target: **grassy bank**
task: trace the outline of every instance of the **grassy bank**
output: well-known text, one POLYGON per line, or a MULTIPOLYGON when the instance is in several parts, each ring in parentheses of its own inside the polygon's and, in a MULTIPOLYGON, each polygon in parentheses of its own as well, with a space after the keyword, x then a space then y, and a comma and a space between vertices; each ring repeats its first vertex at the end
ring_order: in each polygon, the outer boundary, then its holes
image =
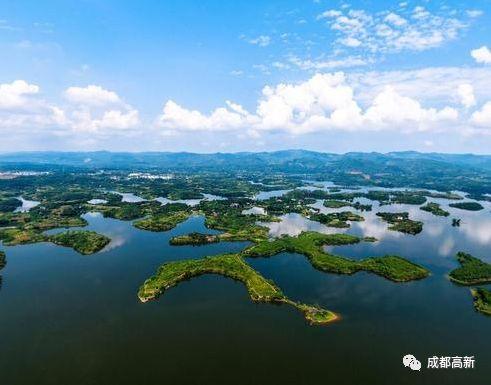
POLYGON ((314 306, 298 303, 288 299, 274 283, 266 279, 247 264, 239 254, 225 254, 216 256, 193 260, 186 260, 166 263, 160 267, 154 276, 146 280, 139 290, 138 297, 142 302, 146 302, 157 297, 170 288, 187 279, 206 274, 218 274, 241 282, 245 285, 252 300, 256 302, 279 303, 289 304, 301 311, 309 322, 316 324, 322 324, 330 322, 338 318, 333 312, 314 306))

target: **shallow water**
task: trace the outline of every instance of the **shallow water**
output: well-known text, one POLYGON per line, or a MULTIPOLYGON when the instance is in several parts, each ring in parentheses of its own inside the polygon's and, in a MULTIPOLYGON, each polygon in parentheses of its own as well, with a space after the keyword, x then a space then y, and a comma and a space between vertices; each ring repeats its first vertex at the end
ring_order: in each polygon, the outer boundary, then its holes
POLYGON ((145 201, 146 199, 143 198, 138 196, 133 193, 120 193, 122 192, 113 191, 112 193, 119 195, 123 198, 121 200, 122 202, 133 203, 137 203, 145 201))
POLYGON ((282 196, 291 191, 293 190, 291 189, 284 189, 282 190, 262 191, 255 195, 253 199, 260 201, 262 200, 266 200, 273 197, 278 197, 282 196))
POLYGON ((255 206, 250 208, 242 211, 242 214, 247 215, 264 215, 266 214, 266 210, 264 208, 255 206))
POLYGON ((207 193, 203 194, 204 198, 200 199, 189 199, 173 200, 163 197, 162 197, 155 198, 155 201, 159 201, 162 205, 176 203, 183 203, 191 207, 197 206, 201 201, 206 200, 222 200, 227 199, 216 195, 210 194, 205 194, 207 193))
POLYGON ((104 204, 108 203, 108 201, 104 199, 92 199, 86 202, 89 204, 96 205, 102 204, 104 204))
POLYGON ((21 201, 22 205, 21 206, 16 208, 15 211, 16 212, 27 212, 31 209, 39 205, 42 202, 37 201, 27 200, 22 197, 18 197, 17 199, 21 201))
MULTIPOLYGON (((217 276, 205 276, 182 283, 155 301, 141 304, 136 295, 139 286, 164 262, 242 250, 248 243, 222 243, 196 247, 173 247, 168 244, 170 237, 195 231, 216 233, 205 228, 203 217, 192 217, 169 232, 157 233, 138 230, 130 224, 91 213, 85 215, 91 229, 112 237, 112 242, 102 252, 84 257, 70 249, 48 243, 11 247, 0 246, 7 254, 7 266, 1 273, 3 282, 0 293, 0 383, 9 385, 32 384, 183 384, 324 384, 488 384, 491 358, 491 319, 474 311, 469 289, 452 284, 445 275, 457 265, 454 255, 457 250, 466 251, 491 262, 491 203, 484 203, 485 211, 469 212, 445 207, 450 201, 437 200, 452 214, 448 218, 438 217, 409 205, 382 206, 381 211, 409 211, 411 218, 425 220, 423 233, 414 236, 388 231, 387 224, 374 215, 379 209, 363 213, 365 222, 354 222, 347 233, 377 237, 380 242, 330 248, 331 252, 356 258, 395 252, 431 269, 432 275, 426 280, 397 285, 368 272, 344 276, 323 273, 314 269, 303 255, 284 253, 271 258, 249 259, 249 263, 268 278, 273 279, 292 300, 315 303, 340 313, 343 320, 326 327, 308 326, 299 312, 289 307, 252 303, 243 284, 217 276), (426 370, 426 358, 435 355, 456 356, 475 355, 477 368, 466 370, 426 370), (402 356, 410 352, 422 361, 423 369, 418 374, 403 367, 402 356), (452 216, 462 218, 461 228, 450 226, 452 216)), ((322 229, 293 214, 288 214, 288 231, 311 229, 338 232, 343 229, 322 229)))

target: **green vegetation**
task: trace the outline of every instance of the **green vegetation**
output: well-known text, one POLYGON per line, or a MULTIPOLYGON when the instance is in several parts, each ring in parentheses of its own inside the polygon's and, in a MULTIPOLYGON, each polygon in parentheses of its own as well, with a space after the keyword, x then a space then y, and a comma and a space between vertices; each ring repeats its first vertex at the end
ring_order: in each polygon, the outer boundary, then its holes
POLYGON ((340 212, 326 214, 318 213, 314 213, 308 216, 309 219, 319 222, 329 227, 346 228, 350 227, 348 221, 364 221, 364 217, 361 216, 348 211, 340 212))
POLYGON ((205 274, 218 274, 241 282, 245 285, 252 300, 256 302, 285 303, 289 304, 297 308, 304 313, 305 318, 309 321, 316 324, 325 324, 337 318, 335 314, 327 310, 321 309, 317 307, 297 303, 288 299, 274 283, 266 279, 253 269, 237 254, 225 254, 212 257, 194 260, 186 260, 166 263, 159 268, 156 275, 146 280, 139 290, 138 296, 142 302, 146 302, 162 294, 168 289, 187 279, 205 274))
POLYGON ((328 208, 340 208, 350 206, 352 205, 350 203, 346 201, 334 200, 325 200, 323 203, 324 206, 328 208))
POLYGON ((457 260, 462 266, 450 272, 449 276, 451 280, 459 284, 466 285, 471 285, 491 283, 491 264, 485 262, 469 254, 460 251, 457 255, 457 260))
MULTIPOLYGON (((397 204, 401 204, 422 205, 427 201, 427 197, 449 199, 455 200, 464 199, 460 196, 452 193, 438 193, 421 190, 414 191, 410 190, 406 191, 399 191, 395 190, 391 191, 383 190, 372 190, 365 192, 358 191, 354 192, 340 192, 327 195, 325 199, 351 202, 357 198, 365 198, 370 200, 377 201, 382 205, 397 204)), ((356 208, 357 202, 351 205, 356 208)))
POLYGON ((16 228, 4 228, 0 230, 0 240, 2 240, 5 245, 10 246, 33 243, 42 242, 46 241, 47 237, 41 233, 31 230, 24 230, 16 228))
POLYGON ((225 232, 220 235, 220 240, 235 241, 241 241, 248 240, 253 242, 257 242, 268 238, 268 228, 257 224, 258 220, 263 221, 272 221, 277 219, 269 215, 259 216, 241 214, 244 209, 251 202, 242 200, 230 201, 219 200, 221 201, 202 201, 198 207, 200 213, 204 214, 206 219, 204 224, 209 228, 225 232))
POLYGON ((177 236, 172 237, 169 242, 170 244, 175 246, 190 245, 196 246, 205 244, 216 243, 220 241, 220 236, 218 235, 205 234, 194 232, 189 234, 177 236))
POLYGON ((6 265, 6 257, 4 252, 0 250, 0 270, 2 270, 6 265))
POLYGON ((402 204, 419 205, 424 204, 427 200, 425 196, 417 193, 406 193, 404 194, 398 194, 393 197, 392 202, 395 203, 402 204))
POLYGON ((460 209, 464 210, 473 211, 479 211, 485 208, 479 203, 477 202, 456 202, 458 203, 453 203, 449 205, 451 207, 460 209))
MULTIPOLYGON (((103 236, 89 231, 72 231, 50 236, 45 234, 48 229, 84 226, 88 223, 80 216, 88 212, 100 212, 104 217, 135 221, 134 226, 145 230, 168 231, 192 215, 204 215, 206 228, 221 231, 215 235, 195 233, 175 237, 170 240, 171 245, 199 245, 224 241, 249 241, 255 243, 240 253, 208 257, 201 260, 171 262, 160 268, 156 276, 147 280, 138 293, 143 301, 154 298, 182 280, 203 274, 220 274, 243 282, 253 300, 286 304, 296 307, 311 323, 325 323, 337 318, 334 313, 318 307, 295 302, 285 297, 277 286, 260 275, 245 262, 245 257, 265 257, 286 251, 304 254, 314 267, 322 271, 343 274, 353 274, 360 271, 367 271, 397 282, 402 282, 426 277, 429 273, 426 269, 397 256, 374 257, 357 260, 333 255, 323 250, 323 245, 344 245, 362 241, 373 242, 376 238, 368 237, 362 239, 348 235, 327 235, 316 233, 303 233, 297 237, 286 237, 270 240, 268 228, 263 223, 279 220, 278 215, 296 213, 332 227, 349 227, 349 222, 364 220, 362 216, 349 211, 323 214, 311 205, 323 199, 325 207, 350 207, 354 210, 371 210, 372 206, 361 204, 357 198, 366 198, 385 204, 399 203, 422 204, 431 193, 427 191, 402 191, 388 190, 366 191, 358 189, 346 194, 336 188, 311 190, 300 188, 306 186, 305 178, 332 177, 339 185, 348 186, 360 182, 373 184, 378 186, 399 184, 402 177, 406 186, 420 181, 401 175, 399 167, 395 169, 390 164, 359 172, 358 167, 364 166, 365 162, 356 164, 349 160, 350 168, 339 163, 339 171, 330 167, 318 174, 318 159, 298 164, 293 153, 291 163, 284 172, 275 170, 277 164, 266 155, 258 155, 256 162, 258 169, 231 171, 229 155, 209 164, 209 168, 197 168, 188 161, 189 154, 182 154, 164 171, 157 172, 159 162, 143 173, 146 164, 143 160, 124 169, 108 168, 101 172, 94 165, 88 170, 48 166, 50 173, 0 181, 0 239, 7 245, 47 241, 71 247, 84 254, 93 253, 105 246, 109 240, 103 236), (202 199, 205 194, 213 194, 228 198, 223 200, 203 200, 194 208, 181 203, 162 204, 154 199, 158 197, 173 199, 202 199), (37 201, 41 204, 25 213, 13 212, 15 196, 37 201), (291 190, 283 196, 262 200, 253 199, 258 191, 291 190), (123 202, 121 196, 110 191, 133 193, 147 200, 140 202, 123 202), (255 206, 263 208, 268 215, 243 215, 243 211, 255 206), (106 200, 104 204, 87 204, 93 198, 106 200)), ((411 221, 407 217, 390 225, 412 233, 417 222, 411 221)), ((485 192, 477 179, 466 179, 476 194, 485 192)), ((456 184, 441 177, 439 183, 445 184, 445 192, 456 184)), ((411 169, 411 175, 420 175, 424 171, 411 169)))
POLYGON ((82 254, 86 255, 95 253, 103 249, 106 245, 110 243, 110 238, 92 231, 78 230, 71 231, 68 231, 49 236, 49 241, 59 245, 73 248, 76 251, 82 254))
POLYGON ((429 212, 436 216, 442 216, 446 217, 449 216, 449 212, 446 211, 442 209, 438 203, 435 203, 431 202, 424 206, 420 207, 420 209, 424 211, 429 212))
POLYGON ((16 209, 22 205, 22 204, 19 199, 13 198, 8 198, 6 199, 0 199, 0 212, 12 212, 16 209))
POLYGON ((484 288, 474 288, 476 289, 471 289, 471 293, 473 297, 474 306, 476 310, 482 313, 487 315, 491 315, 491 291, 484 288))
POLYGON ((185 211, 178 211, 173 213, 167 214, 158 214, 135 222, 134 226, 140 229, 151 231, 167 231, 172 229, 178 224, 186 220, 190 215, 190 213, 185 211))
POLYGON ((354 236, 343 234, 322 234, 314 232, 303 232, 297 237, 292 237, 286 236, 270 241, 264 241, 245 250, 242 254, 249 257, 269 257, 284 252, 298 253, 306 256, 315 268, 328 272, 342 274, 351 274, 361 271, 368 271, 382 276, 390 280, 398 282, 404 282, 427 277, 430 273, 424 268, 397 256, 372 257, 361 260, 354 260, 330 254, 323 251, 322 246, 327 245, 341 245, 358 243, 360 239, 354 236))
MULTIPOLYGON (((237 254, 226 254, 194 260, 184 260, 166 263, 159 268, 156 275, 146 280, 139 290, 138 296, 142 302, 154 299, 181 281, 205 274, 219 274, 242 282, 246 287, 252 300, 259 302, 282 303, 293 306, 303 313, 305 318, 312 324, 325 324, 335 320, 339 317, 334 313, 319 307, 295 302, 287 298, 274 283, 264 278, 244 261, 244 257, 265 257, 275 255, 282 252, 291 252, 303 254, 309 259, 313 266, 320 270, 340 274, 352 274, 358 271, 369 271, 396 282, 404 282, 427 277, 430 273, 424 268, 397 256, 372 257, 357 261, 333 255, 323 251, 322 246, 327 245, 341 245, 357 243, 361 240, 354 236, 343 234, 326 235, 314 232, 305 232, 296 237, 285 236, 274 240, 261 239, 254 245, 237 254)), ((229 232, 217 235, 208 235, 196 233, 186 235, 172 238, 170 242, 174 245, 211 243, 221 240, 223 235, 231 236, 229 232)), ((369 237, 363 240, 370 241, 375 240, 369 237)))
POLYGON ((379 212, 375 214, 391 225, 389 226, 389 230, 397 231, 408 234, 415 235, 421 232, 423 228, 423 223, 419 221, 414 221, 409 218, 409 214, 406 212, 395 213, 383 212, 379 212))

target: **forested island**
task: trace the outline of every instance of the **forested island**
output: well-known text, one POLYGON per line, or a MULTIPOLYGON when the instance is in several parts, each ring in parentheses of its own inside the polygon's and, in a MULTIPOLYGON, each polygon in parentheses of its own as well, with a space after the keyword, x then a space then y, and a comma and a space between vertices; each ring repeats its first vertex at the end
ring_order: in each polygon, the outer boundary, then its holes
MULTIPOLYGON (((461 285, 471 286, 491 283, 491 264, 485 262, 467 253, 459 252, 457 255, 457 259, 461 266, 458 268, 450 272, 449 277, 454 282, 461 285)), ((491 292, 485 288, 471 288, 471 292, 475 309, 484 314, 491 315, 491 292)))
POLYGON ((474 285, 491 283, 491 264, 485 262, 469 254, 460 251, 457 255, 457 259, 461 266, 458 268, 450 272, 449 276, 452 281, 464 285, 474 285))
POLYGON ((188 218, 190 214, 189 212, 181 211, 177 211, 177 212, 165 214, 160 214, 154 215, 149 217, 135 222, 134 226, 140 229, 152 231, 167 231, 172 229, 178 224, 182 222, 188 218))
POLYGON ((423 228, 423 223, 419 221, 414 221, 409 218, 409 214, 406 212, 395 213, 383 212, 379 212, 375 214, 390 224, 389 230, 397 231, 408 234, 415 235, 421 232, 423 228))
POLYGON ((431 202, 419 208, 424 211, 429 212, 436 216, 442 216, 446 217, 450 215, 450 213, 441 208, 439 204, 431 202))
POLYGON ((265 302, 291 305, 301 311, 309 322, 313 324, 325 324, 335 320, 339 317, 334 313, 316 306, 299 303, 288 299, 274 283, 266 279, 248 265, 239 254, 225 254, 196 260, 186 260, 166 263, 159 268, 156 275, 146 280, 140 288, 138 295, 141 301, 145 302, 155 298, 166 290, 184 280, 204 274, 218 274, 242 282, 246 287, 252 300, 256 302, 265 302))
MULTIPOLYGON (((429 271, 422 267, 397 256, 372 257, 360 261, 356 261, 323 252, 321 246, 326 245, 340 245, 360 242, 359 238, 353 236, 340 234, 328 235, 311 232, 301 234, 297 237, 283 237, 274 241, 265 240, 237 254, 228 254, 204 258, 204 259, 169 262, 162 265, 154 276, 146 280, 140 288, 138 295, 141 301, 145 302, 155 298, 180 282, 204 274, 216 274, 235 279, 245 284, 252 301, 290 304, 300 310, 311 324, 324 324, 335 320, 339 317, 334 312, 317 307, 296 302, 288 299, 272 281, 267 280, 247 264, 244 258, 251 257, 269 257, 285 251, 299 253, 305 255, 315 268, 327 272, 341 274, 352 274, 362 270, 372 272, 395 282, 404 282, 424 278, 429 275, 429 271)), ((192 244, 198 239, 203 239, 197 233, 171 240, 171 244, 183 244, 187 241, 192 244)))
MULTIPOLYGON (((389 230, 415 235, 423 232, 424 222, 412 220, 407 211, 370 213, 372 206, 413 205, 436 216, 446 217, 450 214, 438 203, 428 202, 429 198, 447 199, 450 207, 478 211, 484 206, 476 201, 461 201, 466 198, 487 200, 487 190, 478 188, 468 180, 466 186, 458 188, 473 194, 467 196, 451 191, 454 186, 452 177, 439 181, 437 186, 422 178, 418 189, 376 189, 381 186, 411 187, 417 180, 397 174, 373 173, 373 178, 362 180, 351 170, 331 175, 338 184, 326 187, 320 182, 324 176, 314 173, 298 173, 302 166, 293 161, 281 171, 257 169, 231 170, 227 164, 220 170, 184 168, 151 169, 143 162, 139 170, 122 168, 101 170, 72 165, 35 165, 41 172, 13 173, 5 179, 0 179, 0 240, 6 247, 42 242, 68 247, 83 255, 97 253, 109 244, 110 238, 89 229, 85 214, 95 212, 118 221, 129 221, 132 226, 143 231, 167 232, 194 216, 203 217, 205 229, 213 230, 212 235, 202 230, 176 235, 168 240, 171 246, 197 246, 225 242, 246 241, 248 246, 239 252, 209 256, 201 260, 177 261, 165 263, 155 275, 143 284, 138 295, 142 301, 154 298, 182 280, 203 274, 218 274, 243 282, 254 301, 288 304, 301 311, 309 322, 322 324, 340 317, 332 311, 294 301, 286 297, 277 285, 263 277, 248 264, 248 258, 265 258, 284 253, 302 254, 314 268, 325 273, 350 275, 365 271, 395 282, 405 282, 426 278, 430 273, 428 269, 399 255, 368 255, 357 258, 340 256, 326 250, 325 246, 339 246, 378 241, 370 232, 359 236, 343 233, 360 231, 361 226, 351 226, 356 222, 365 222, 367 217, 389 223, 389 230), (314 231, 302 231, 296 236, 274 234, 270 228, 292 214, 307 223, 320 225, 323 232, 339 232, 335 234, 324 234, 314 231), (34 206, 18 211, 22 204, 18 197, 36 202, 34 206), (138 199, 128 200, 132 193, 138 199), (54 234, 54 229, 64 229, 54 234), (440 186, 442 191, 434 191, 440 186)), ((459 255, 460 267, 448 275, 454 282, 469 285, 489 283, 489 265, 471 256, 459 255)), ((480 304, 488 298, 483 292, 475 292, 480 304)), ((22 169, 28 165, 13 163, 11 167, 22 169)), ((3 251, 0 255, 0 266, 5 257, 3 251)))
POLYGON ((49 240, 54 243, 61 246, 70 247, 81 254, 86 255, 95 253, 101 250, 110 243, 110 238, 92 231, 78 230, 72 230, 49 236, 49 240))
POLYGON ((472 211, 479 211, 484 209, 484 208, 480 203, 476 202, 458 202, 456 203, 452 203, 448 206, 455 208, 463 210, 472 211))
POLYGON ((491 315, 491 291, 484 288, 474 288, 476 289, 471 289, 471 293, 473 297, 474 306, 477 311, 487 315, 491 315))

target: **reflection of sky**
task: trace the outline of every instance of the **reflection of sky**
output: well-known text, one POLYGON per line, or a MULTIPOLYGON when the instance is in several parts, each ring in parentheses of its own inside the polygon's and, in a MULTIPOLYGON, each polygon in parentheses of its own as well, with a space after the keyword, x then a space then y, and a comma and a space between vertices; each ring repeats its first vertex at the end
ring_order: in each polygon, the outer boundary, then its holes
POLYGON ((171 200, 167 198, 163 197, 154 198, 156 199, 154 200, 157 201, 161 203, 162 205, 176 203, 182 203, 192 207, 197 205, 200 203, 201 199, 191 199, 175 200, 171 200))
POLYGON ((122 193, 114 191, 113 193, 117 194, 121 196, 122 196, 122 202, 135 203, 141 202, 145 201, 145 199, 135 195, 136 194, 130 193, 122 193))
POLYGON ((247 215, 264 215, 266 214, 266 210, 264 208, 255 206, 254 207, 242 211, 242 214, 247 215))
POLYGON ((167 199, 169 198, 161 197, 155 198, 154 200, 159 202, 163 205, 171 203, 182 203, 187 205, 193 207, 197 205, 203 200, 220 200, 227 199, 216 195, 208 194, 203 194, 204 198, 202 199, 191 199, 173 200, 167 199))
POLYGON ((371 201, 365 198, 355 199, 362 204, 373 204, 373 209, 369 212, 362 212, 350 207, 335 209, 326 208, 322 205, 323 201, 319 200, 311 206, 317 208, 323 213, 329 213, 349 210, 363 216, 365 220, 361 222, 351 222, 351 227, 347 229, 330 228, 306 218, 298 214, 289 214, 281 216, 282 221, 265 224, 270 230, 270 235, 276 237, 284 234, 295 236, 302 232, 311 230, 323 233, 349 233, 360 237, 371 236, 375 237, 380 241, 373 243, 362 243, 350 246, 328 247, 327 249, 339 254, 361 258, 372 255, 398 254, 425 264, 433 257, 447 257, 443 260, 431 259, 431 263, 453 266, 455 254, 459 251, 469 252, 477 257, 490 261, 491 257, 490 249, 491 243, 491 202, 480 202, 486 209, 476 212, 452 208, 448 205, 456 201, 439 198, 428 198, 428 202, 435 202, 440 204, 442 208, 451 214, 447 217, 440 217, 424 211, 417 205, 397 204, 380 206, 377 201, 371 201), (379 212, 408 212, 410 219, 421 221, 425 224, 421 233, 415 236, 394 231, 388 230, 389 225, 375 214, 379 212), (461 227, 451 227, 452 218, 461 218, 461 227))
POLYGON ((330 228, 318 222, 312 221, 299 214, 291 213, 278 217, 282 220, 278 222, 260 223, 269 228, 269 234, 273 237, 278 237, 283 235, 297 236, 304 231, 314 231, 329 234, 343 231, 345 229, 336 229, 330 228))
POLYGON ((102 204, 106 204, 108 201, 104 199, 92 199, 87 202, 88 203, 94 205, 102 204))
POLYGON ((284 190, 262 191, 255 195, 254 198, 256 200, 264 200, 268 199, 272 197, 278 197, 282 196, 291 191, 293 190, 291 189, 286 189, 284 190))
POLYGON ((27 212, 31 209, 39 205, 41 203, 37 201, 35 201, 27 200, 22 197, 20 197, 16 198, 22 202, 22 206, 16 208, 15 212, 27 212))
POLYGON ((126 238, 121 234, 115 234, 113 235, 108 235, 111 239, 110 243, 99 252, 107 252, 122 246, 126 243, 126 238))

